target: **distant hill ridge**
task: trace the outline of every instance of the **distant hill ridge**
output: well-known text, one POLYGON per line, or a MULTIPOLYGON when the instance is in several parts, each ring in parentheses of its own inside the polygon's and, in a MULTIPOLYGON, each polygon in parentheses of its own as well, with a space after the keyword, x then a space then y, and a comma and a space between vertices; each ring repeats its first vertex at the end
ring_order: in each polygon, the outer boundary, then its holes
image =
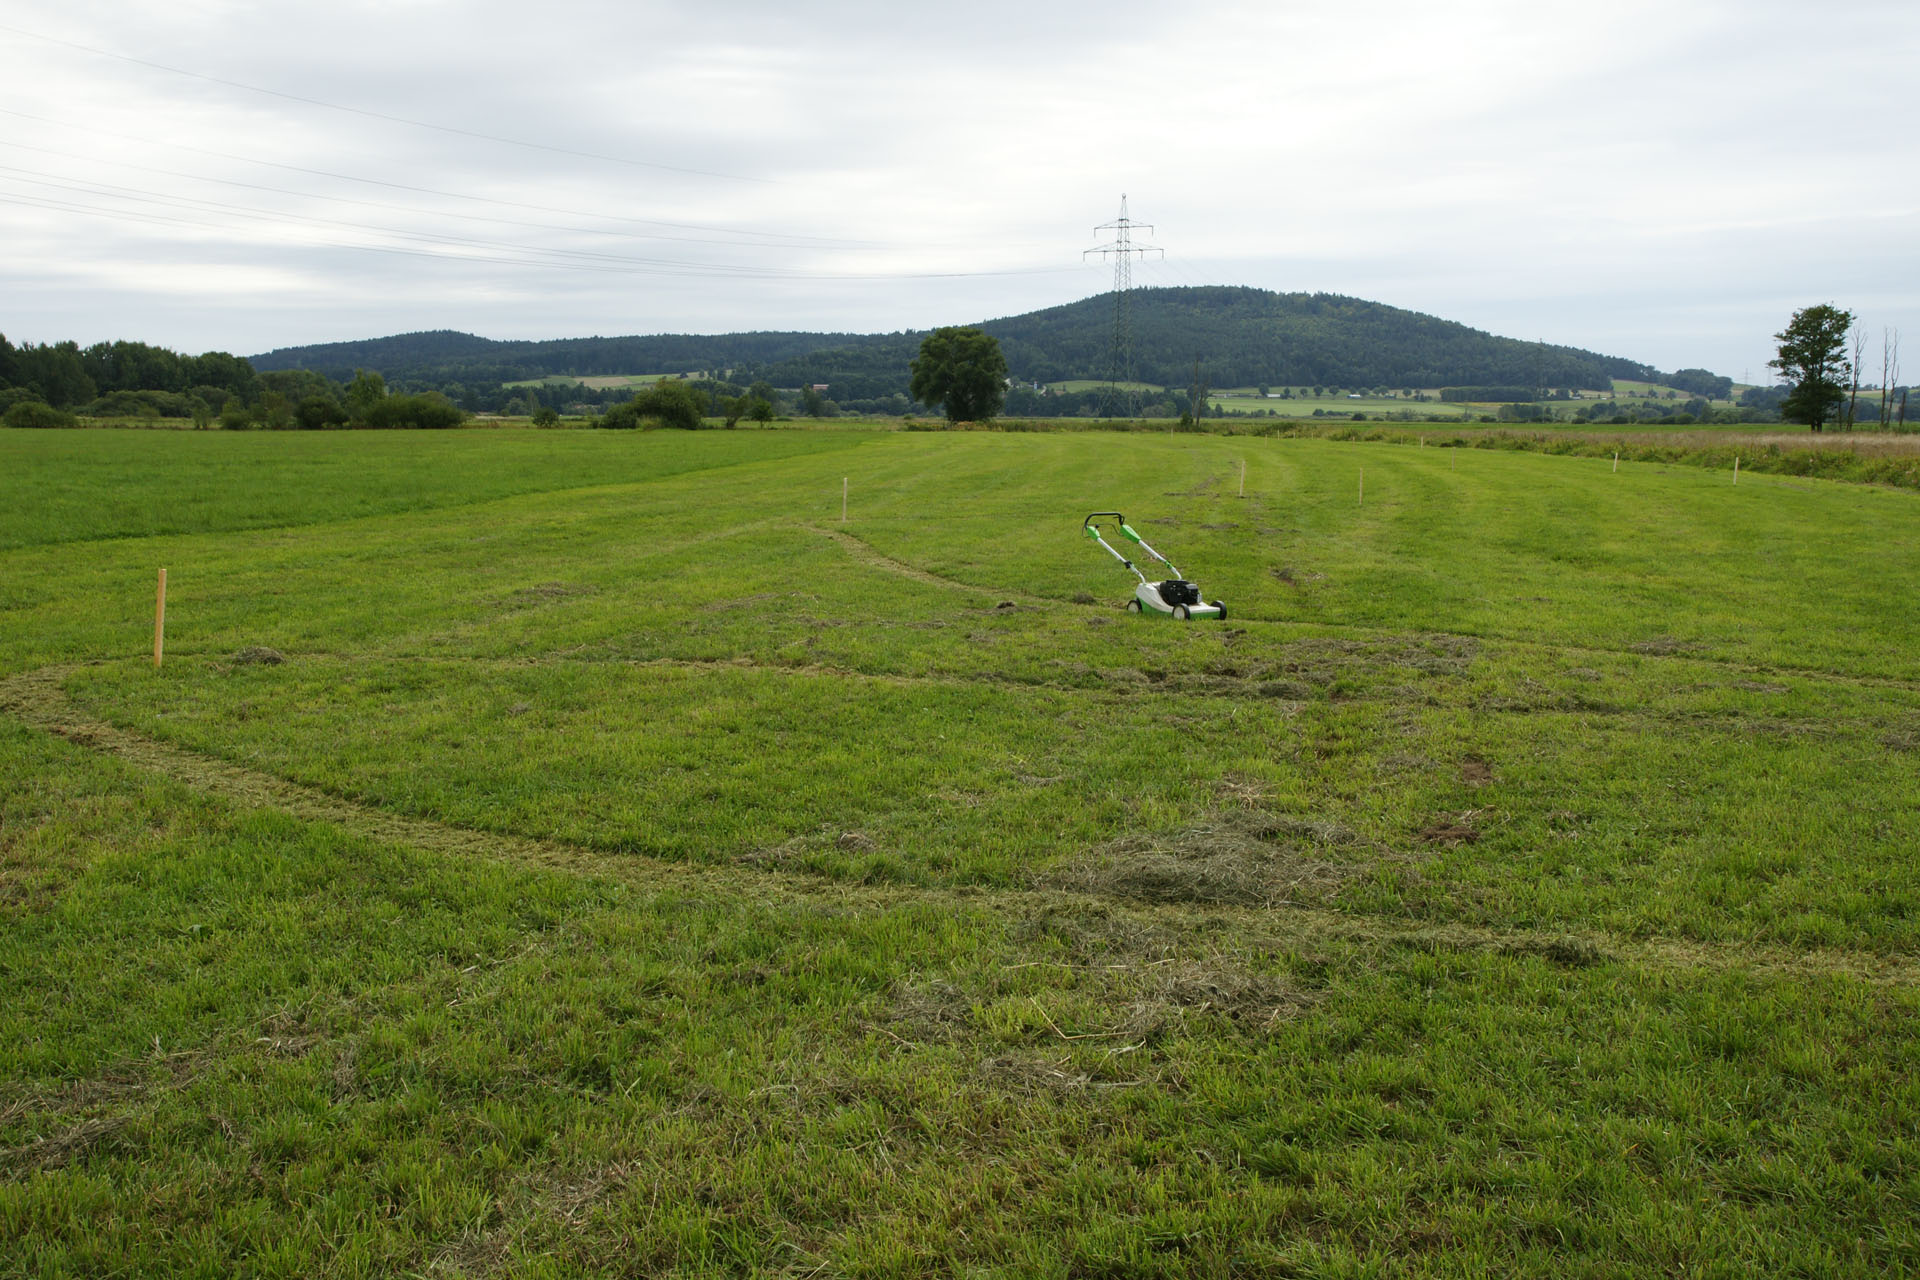
MULTIPOLYGON (((1576 348, 1504 338, 1436 317, 1333 293, 1281 293, 1246 287, 1142 288, 1131 296, 1134 378, 1184 389, 1198 359, 1200 376, 1211 386, 1428 387, 1466 385, 1605 387, 1611 378, 1656 379, 1659 372, 1638 362, 1576 348)), ((259 371, 305 367, 341 379, 360 369, 375 369, 391 380, 432 383, 509 381, 537 377, 732 369, 735 382, 763 378, 780 387, 825 382, 836 400, 853 400, 904 393, 923 331, 876 334, 782 332, 577 338, 546 341, 496 341, 451 331, 434 331, 361 341, 279 349, 251 359, 259 371)), ((1114 310, 1112 293, 981 324, 1000 341, 1014 379, 1036 382, 1105 378, 1109 372, 1114 310)))

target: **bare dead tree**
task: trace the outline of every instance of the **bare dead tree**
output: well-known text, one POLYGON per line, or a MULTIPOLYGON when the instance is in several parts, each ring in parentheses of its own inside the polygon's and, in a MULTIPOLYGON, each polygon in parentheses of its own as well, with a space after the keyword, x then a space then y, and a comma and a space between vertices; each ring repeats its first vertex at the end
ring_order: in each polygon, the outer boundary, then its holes
POLYGON ((1892 425, 1893 413, 1892 392, 1898 384, 1899 370, 1899 335, 1897 329, 1889 330, 1883 327, 1883 361, 1879 423, 1882 430, 1888 430, 1892 425))
POLYGON ((1865 339, 1863 330, 1857 325, 1852 328, 1852 357, 1848 374, 1849 380, 1849 395, 1844 415, 1843 430, 1850 432, 1854 429, 1859 385, 1859 373, 1865 350, 1865 339))

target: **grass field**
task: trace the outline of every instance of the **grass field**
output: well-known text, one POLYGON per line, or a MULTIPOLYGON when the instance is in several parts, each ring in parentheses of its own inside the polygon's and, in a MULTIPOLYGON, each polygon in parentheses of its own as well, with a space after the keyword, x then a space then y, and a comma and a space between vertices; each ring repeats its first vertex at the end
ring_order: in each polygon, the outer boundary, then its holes
POLYGON ((0 1273, 38 1275, 1888 1276, 1920 1267, 1920 887, 1911 834, 1920 826, 1920 623, 1906 589, 1920 571, 1920 496, 1885 488, 1568 457, 1308 439, 826 431, 230 434, 0 431, 0 1273), (1121 614, 1130 578, 1077 531, 1085 512, 1116 507, 1230 610, 1224 626, 1162 624, 1121 614), (150 660, 154 576, 169 574, 167 662, 150 660))
POLYGON ((1238 396, 1229 392, 1216 392, 1208 397, 1209 404, 1228 413, 1267 413, 1287 419, 1312 419, 1317 412, 1322 417, 1343 418, 1361 411, 1374 418, 1387 413, 1411 412, 1431 421, 1448 422, 1469 418, 1489 410, 1487 406, 1432 400, 1423 402, 1404 398, 1367 395, 1351 399, 1345 394, 1290 399, 1262 398, 1254 392, 1238 396))
POLYGON ((511 381, 500 384, 506 387, 515 388, 534 386, 580 386, 597 390, 648 386, 663 379, 678 376, 666 373, 631 375, 588 375, 582 376, 552 375, 542 378, 511 381))
POLYGON ((1114 384, 1104 379, 1079 379, 1060 381, 1048 384, 1051 390, 1066 393, 1075 393, 1093 390, 1103 390, 1110 385, 1116 385, 1124 390, 1135 392, 1157 392, 1161 389, 1157 385, 1140 382, 1121 382, 1114 384))
MULTIPOLYGON (((1272 415, 1283 419, 1310 419, 1314 417, 1343 417, 1359 411, 1375 418, 1385 414, 1412 412, 1429 421, 1449 422, 1493 414, 1502 406, 1489 402, 1453 402, 1440 400, 1440 388, 1424 388, 1425 401, 1399 395, 1350 394, 1335 390, 1319 396, 1311 395, 1311 388, 1295 388, 1291 398, 1262 397, 1256 387, 1214 388, 1207 398, 1210 405, 1227 413, 1272 415)), ((1678 413, 1690 395, 1678 391, 1672 399, 1666 394, 1674 389, 1657 384, 1615 380, 1610 391, 1587 390, 1580 393, 1586 402, 1608 394, 1623 408, 1678 413)), ((1076 392, 1105 387, 1105 382, 1081 380, 1050 384, 1055 391, 1076 392)), ((1135 392, 1158 394, 1160 388, 1144 383, 1122 384, 1135 392)), ((1548 403, 1563 413, 1578 407, 1582 401, 1548 403)), ((1713 408, 1730 408, 1732 400, 1710 401, 1713 408)))

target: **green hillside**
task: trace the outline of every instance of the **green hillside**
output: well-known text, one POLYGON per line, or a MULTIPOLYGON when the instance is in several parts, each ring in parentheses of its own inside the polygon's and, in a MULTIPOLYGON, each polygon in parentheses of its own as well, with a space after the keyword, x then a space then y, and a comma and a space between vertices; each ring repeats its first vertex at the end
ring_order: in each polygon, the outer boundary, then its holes
MULTIPOLYGON (((1213 287, 1139 290, 1132 299, 1133 373, 1143 381, 1182 388, 1191 381, 1195 359, 1208 385, 1307 385, 1423 387, 1469 384, 1584 387, 1606 385, 1609 377, 1646 378, 1646 365, 1579 349, 1498 337, 1460 324, 1374 302, 1332 294, 1278 293, 1252 288, 1213 287)), ((1109 371, 1114 308, 1111 293, 1064 306, 988 323, 985 327, 999 338, 1016 373, 1036 370, 1038 380, 1105 376, 1109 371)))
MULTIPOLYGON (((1416 387, 1459 385, 1605 387, 1612 378, 1645 379, 1656 372, 1637 362, 1584 350, 1498 337, 1460 324, 1374 302, 1331 294, 1279 293, 1251 288, 1140 289, 1132 296, 1133 370, 1139 381, 1185 388, 1195 369, 1212 386, 1300 385, 1416 387)), ((274 351, 252 359, 257 369, 310 368, 338 379, 361 367, 411 382, 493 381, 689 370, 731 370, 735 383, 764 378, 778 387, 825 383, 836 401, 859 401, 907 394, 910 362, 925 333, 912 331, 881 335, 770 333, 599 338, 507 343, 442 332, 274 351)), ((1104 379, 1111 371, 1113 300, 1110 292, 1055 308, 983 322, 983 327, 1001 341, 1015 380, 1051 383, 1074 379, 1104 379)))

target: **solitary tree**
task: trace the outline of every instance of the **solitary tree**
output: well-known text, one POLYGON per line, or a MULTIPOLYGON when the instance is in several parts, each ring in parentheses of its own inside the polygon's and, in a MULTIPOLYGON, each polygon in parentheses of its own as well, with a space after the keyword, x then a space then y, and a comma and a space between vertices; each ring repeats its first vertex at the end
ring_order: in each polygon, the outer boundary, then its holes
POLYGON ((1796 312, 1787 327, 1776 335, 1778 356, 1768 364, 1778 370, 1791 389, 1781 403, 1782 419, 1807 423, 1813 432, 1822 432, 1824 425, 1846 402, 1852 369, 1846 355, 1846 340, 1854 318, 1850 312, 1823 303, 1796 312))
POLYGON ((1005 401, 1007 366, 996 340, 977 327, 944 327, 929 335, 921 345, 919 354, 912 362, 911 394, 924 405, 942 405, 949 422, 989 421, 1000 409, 1005 401))

